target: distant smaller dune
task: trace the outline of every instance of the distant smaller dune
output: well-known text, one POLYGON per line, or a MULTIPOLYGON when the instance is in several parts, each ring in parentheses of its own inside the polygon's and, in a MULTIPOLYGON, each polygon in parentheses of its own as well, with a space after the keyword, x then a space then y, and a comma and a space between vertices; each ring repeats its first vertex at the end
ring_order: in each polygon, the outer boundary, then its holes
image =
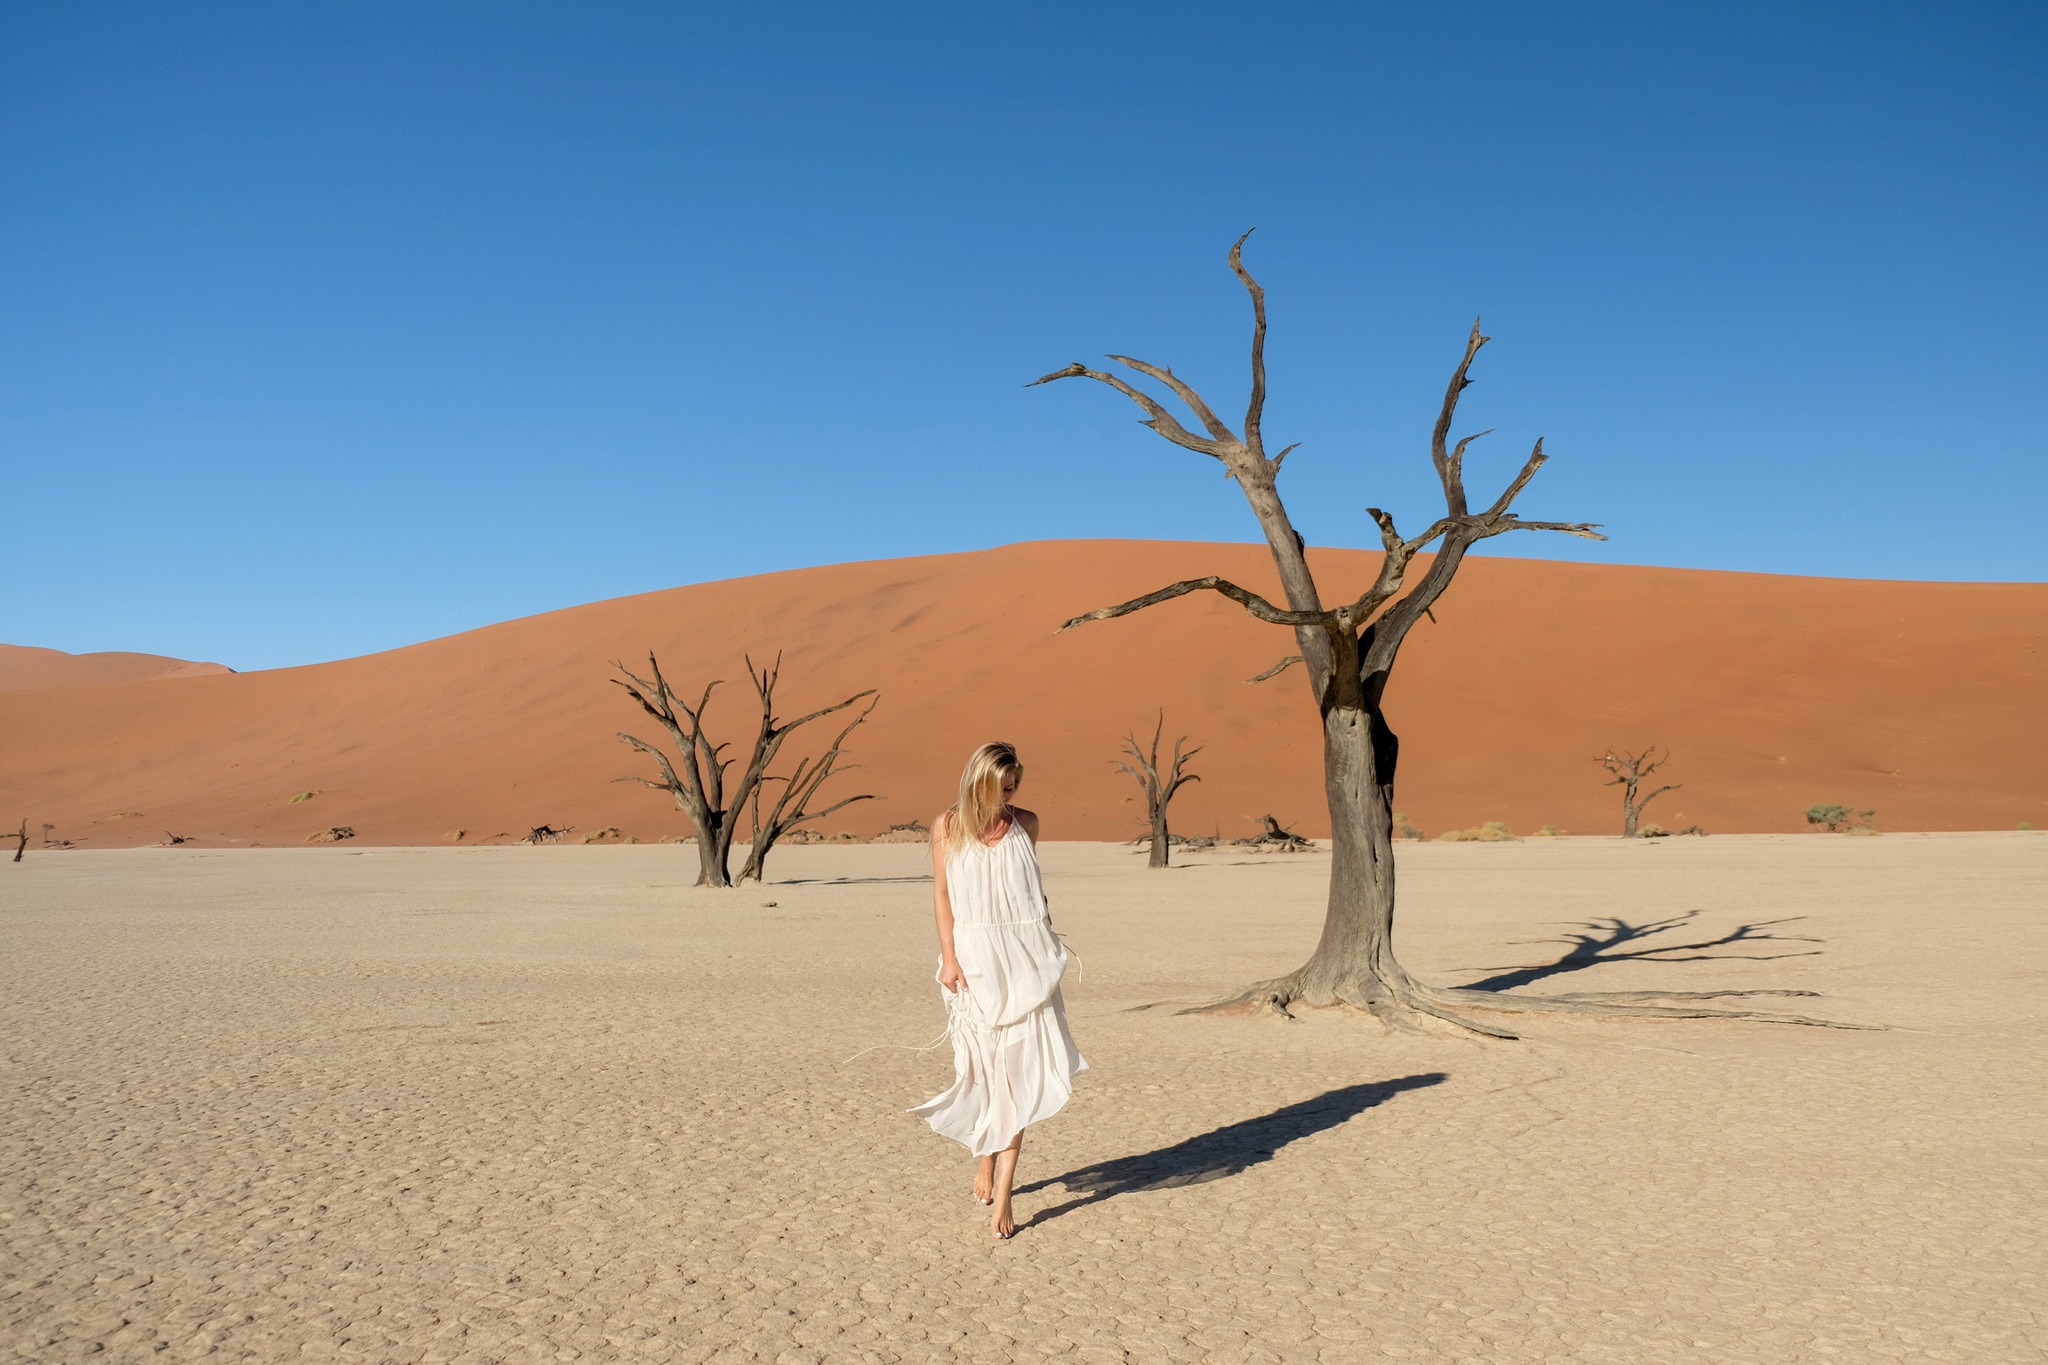
POLYGON ((106 652, 75 654, 39 647, 0 644, 0 691, 147 681, 167 678, 230 673, 234 671, 215 662, 196 662, 144 653, 106 652))

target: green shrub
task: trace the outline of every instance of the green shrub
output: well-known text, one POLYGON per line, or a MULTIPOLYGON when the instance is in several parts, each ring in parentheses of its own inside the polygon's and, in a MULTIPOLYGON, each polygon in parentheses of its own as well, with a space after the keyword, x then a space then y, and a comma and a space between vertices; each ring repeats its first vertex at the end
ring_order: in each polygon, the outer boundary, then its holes
POLYGON ((1810 806, 1804 813, 1807 824, 1823 826, 1827 832, 1836 833, 1844 832, 1854 826, 1867 826, 1875 820, 1875 810, 1860 810, 1839 804, 1828 803, 1810 806))

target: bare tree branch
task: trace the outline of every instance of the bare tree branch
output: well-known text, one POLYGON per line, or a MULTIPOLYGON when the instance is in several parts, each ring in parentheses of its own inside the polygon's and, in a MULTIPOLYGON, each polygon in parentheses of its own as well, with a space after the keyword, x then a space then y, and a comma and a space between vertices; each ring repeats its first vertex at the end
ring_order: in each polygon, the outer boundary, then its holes
POLYGON ((1227 461, 1227 451, 1223 443, 1199 437, 1190 432, 1157 401, 1116 375, 1091 369, 1078 362, 1030 382, 1026 387, 1035 386, 1070 377, 1086 377, 1108 385, 1127 396, 1149 415, 1143 424, 1177 445, 1227 461))
POLYGON ((1292 665, 1303 662, 1301 655, 1288 655, 1266 671, 1246 680, 1248 685, 1263 682, 1279 675, 1292 665))
MULTIPOLYGON (((1256 228, 1246 231, 1233 245, 1228 255, 1228 263, 1246 289, 1253 303, 1254 327, 1251 349, 1251 385, 1244 427, 1244 444, 1252 454, 1263 457, 1261 426, 1267 383, 1263 351, 1267 327, 1264 291, 1242 263, 1242 246, 1256 228)), ((1290 446, 1271 462, 1275 471, 1287 452, 1295 447, 1290 446)))
POLYGON ((1449 458, 1448 465, 1451 478, 1462 486, 1462 463, 1466 450, 1471 443, 1493 433, 1493 429, 1487 429, 1461 438, 1449 458))
POLYGON ((1244 606, 1251 615, 1270 623, 1288 625, 1320 625, 1328 621, 1330 614, 1324 611, 1286 611, 1276 607, 1262 597, 1214 575, 1185 580, 1115 606, 1098 609, 1065 622, 1053 633, 1057 634, 1091 621, 1113 619, 1198 591, 1213 590, 1244 606))
POLYGON ((1539 437, 1536 441, 1531 454, 1520 471, 1494 502, 1485 515, 1490 518, 1505 512, 1522 490, 1546 462, 1548 457, 1543 453, 1543 440, 1539 437))
POLYGON ((1170 368, 1158 366, 1136 358, 1112 353, 1109 358, 1167 385, 1189 408, 1219 445, 1234 448, 1240 444, 1237 435, 1219 419, 1199 393, 1173 373, 1170 368))
MULTIPOLYGON (((1446 447, 1449 432, 1461 394, 1472 382, 1466 375, 1479 350, 1491 339, 1481 334, 1479 320, 1475 319, 1469 334, 1464 354, 1450 379, 1432 436, 1432 459, 1442 484, 1448 510, 1455 517, 1466 515, 1467 507, 1460 471, 1454 466, 1446 447)), ((1462 459, 1464 443, 1460 443, 1459 455, 1462 459)))

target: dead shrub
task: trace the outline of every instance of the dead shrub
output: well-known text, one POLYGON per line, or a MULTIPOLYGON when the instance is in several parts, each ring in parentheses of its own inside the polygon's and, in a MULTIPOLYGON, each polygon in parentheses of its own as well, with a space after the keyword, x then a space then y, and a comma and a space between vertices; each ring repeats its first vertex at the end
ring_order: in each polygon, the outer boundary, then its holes
POLYGON ((1469 829, 1447 831, 1436 838, 1440 842, 1502 842, 1519 841, 1504 822, 1495 820, 1469 829))

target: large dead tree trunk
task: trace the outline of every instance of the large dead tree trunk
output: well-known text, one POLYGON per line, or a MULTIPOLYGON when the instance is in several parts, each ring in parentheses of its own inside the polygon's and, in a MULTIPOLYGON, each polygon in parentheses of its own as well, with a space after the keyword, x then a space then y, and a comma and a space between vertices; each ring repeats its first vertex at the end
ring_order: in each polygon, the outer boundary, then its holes
POLYGON ((871 689, 788 722, 774 716, 773 692, 779 678, 781 657, 758 671, 748 657, 746 665, 760 701, 760 718, 750 757, 737 782, 728 792, 725 776, 733 761, 722 756, 728 744, 715 744, 704 734, 703 717, 712 693, 723 681, 707 683, 694 708, 675 693, 664 677, 654 653, 649 652, 649 677, 641 678, 614 661, 619 678, 611 679, 667 730, 679 756, 674 760, 657 745, 619 731, 620 740, 655 759, 660 779, 634 776, 618 779, 669 792, 695 830, 701 872, 696 885, 723 888, 734 885, 728 867, 740 810, 748 806, 789 734, 809 722, 840 711, 877 694, 871 689))
POLYGON ((1655 797, 1680 788, 1683 784, 1673 784, 1659 787, 1639 797, 1639 788, 1644 780, 1663 766, 1670 758, 1668 751, 1661 757, 1657 756, 1656 747, 1652 747, 1637 754, 1618 753, 1612 750, 1597 760, 1612 776, 1607 785, 1623 786, 1624 814, 1624 837, 1633 838, 1638 836, 1640 816, 1643 810, 1655 797))
POLYGON ((1258 983, 1209 1008, 1345 1004, 1367 1009, 1389 1024, 1410 1029, 1429 1016, 1487 1035, 1513 1037, 1507 1028, 1471 1019, 1469 1011, 1597 1012, 1680 1017, 1723 1016, 1815 1023, 1824 1021, 1680 1003, 1740 994, 1807 994, 1803 992, 1700 992, 1658 996, 1671 1003, 1606 1002, 1585 994, 1541 998, 1429 987, 1410 978, 1394 954, 1393 795, 1398 743, 1380 708, 1385 686, 1407 633, 1446 591, 1468 550, 1479 541, 1513 530, 1544 530, 1604 540, 1592 523, 1524 521, 1508 509, 1547 459, 1539 439, 1517 474, 1484 511, 1471 511, 1462 474, 1467 447, 1485 431, 1450 443, 1450 432, 1472 362, 1487 340, 1475 322, 1450 380, 1431 439, 1431 457, 1445 501, 1444 514, 1417 536, 1403 539, 1389 513, 1368 507, 1385 551, 1375 578, 1356 598, 1327 608, 1276 488, 1277 474, 1292 445, 1269 457, 1263 443, 1265 304, 1263 291, 1242 263, 1240 237, 1227 260, 1251 299, 1253 318, 1250 397, 1241 433, 1225 423, 1193 388, 1164 367, 1118 354, 1109 359, 1168 388, 1192 413, 1205 434, 1190 431, 1161 403, 1123 378, 1076 363, 1032 383, 1082 376, 1116 389, 1145 411, 1144 425, 1176 445, 1217 459, 1237 483, 1261 527, 1278 572, 1286 607, 1214 575, 1187 580, 1068 621, 1059 630, 1126 615, 1198 591, 1218 591, 1261 620, 1293 629, 1299 652, 1261 678, 1300 661, 1323 723, 1326 796, 1332 825, 1332 868, 1322 937, 1307 963, 1286 976, 1258 983), (1408 577, 1419 555, 1434 546, 1434 556, 1411 587, 1408 577))
POLYGON ((872 794, 854 794, 813 812, 807 807, 820 788, 838 769, 842 748, 852 731, 866 720, 879 700, 871 695, 870 702, 845 725, 820 757, 800 759, 794 772, 787 778, 771 779, 783 782, 782 794, 771 807, 765 821, 760 810, 760 787, 756 788, 750 803, 751 827, 748 857, 736 880, 765 882, 765 861, 778 840, 789 831, 809 821, 818 820, 858 801, 874 799, 872 794))
POLYGON ((1170 864, 1170 831, 1168 825, 1168 807, 1173 797, 1183 785, 1200 780, 1199 776, 1185 771, 1185 765, 1201 748, 1183 750, 1188 737, 1183 736, 1176 740, 1170 760, 1162 774, 1159 751, 1163 730, 1163 708, 1159 713, 1149 750, 1141 748, 1134 734, 1127 733, 1122 744, 1129 761, 1117 761, 1115 766, 1135 779, 1145 794, 1150 835, 1149 868, 1167 868, 1170 864))

